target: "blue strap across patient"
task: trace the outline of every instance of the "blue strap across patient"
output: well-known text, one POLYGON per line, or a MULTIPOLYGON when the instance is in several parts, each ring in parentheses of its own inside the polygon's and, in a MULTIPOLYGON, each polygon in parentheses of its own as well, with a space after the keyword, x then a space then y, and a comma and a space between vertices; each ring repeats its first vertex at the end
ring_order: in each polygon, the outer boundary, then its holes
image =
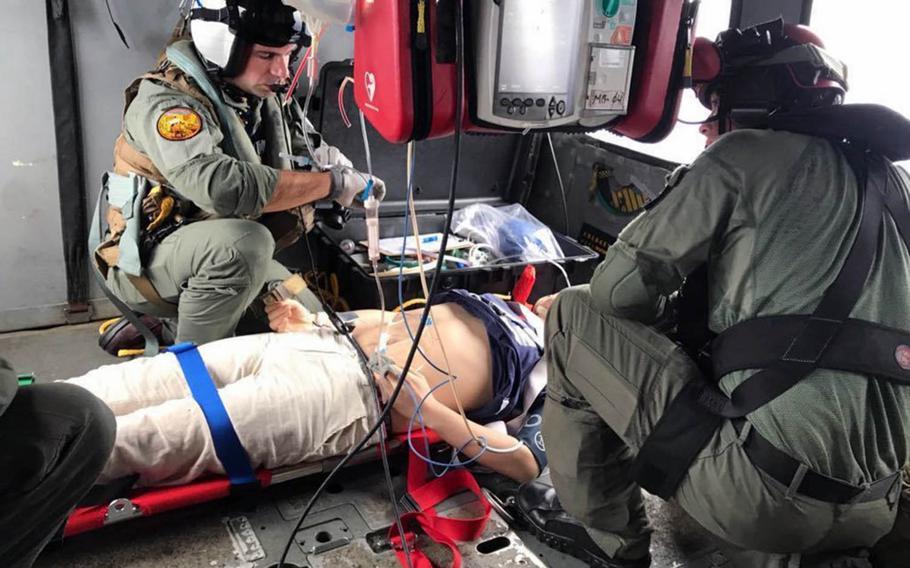
POLYGON ((229 478, 232 486, 259 484, 247 454, 241 443, 210 375, 194 343, 184 342, 172 346, 167 350, 176 355, 186 381, 195 400, 203 412, 212 436, 216 454, 229 478))

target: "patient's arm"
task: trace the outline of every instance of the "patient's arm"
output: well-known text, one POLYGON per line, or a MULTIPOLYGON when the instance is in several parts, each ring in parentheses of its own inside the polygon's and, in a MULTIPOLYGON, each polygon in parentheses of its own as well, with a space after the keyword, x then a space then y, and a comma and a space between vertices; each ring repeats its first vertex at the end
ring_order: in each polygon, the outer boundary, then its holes
MULTIPOLYGON (((479 463, 521 483, 534 479, 540 474, 537 462, 529 448, 521 443, 515 451, 504 454, 487 451, 478 459, 479 463)), ((456 412, 439 403, 433 403, 423 405, 422 412, 426 425, 437 433, 450 445, 456 448, 462 447, 471 436, 461 416, 456 412)), ((514 437, 468 420, 471 430, 475 436, 484 438, 489 446, 500 449, 513 448, 520 442, 514 437)), ((477 443, 472 442, 463 449, 462 453, 471 459, 482 450, 477 443)))
MULTIPOLYGON (((467 443, 472 437, 483 438, 488 446, 499 449, 514 448, 518 444, 517 450, 504 454, 485 451, 477 460, 480 464, 520 482, 524 482, 536 478, 540 473, 538 465, 531 451, 512 436, 465 419, 457 412, 435 397, 435 393, 428 397, 421 409, 421 415, 426 426, 433 430, 447 443, 455 448, 463 448, 462 453, 472 459, 481 451, 481 446, 475 442, 467 443)), ((431 389, 425 378, 415 373, 410 373, 406 384, 395 403, 394 411, 399 416, 397 420, 393 419, 393 428, 397 431, 407 431, 407 420, 402 420, 403 416, 409 418, 416 412, 416 401, 423 399, 431 389)), ((376 378, 384 400, 388 399, 397 382, 395 377, 388 375, 376 378)))

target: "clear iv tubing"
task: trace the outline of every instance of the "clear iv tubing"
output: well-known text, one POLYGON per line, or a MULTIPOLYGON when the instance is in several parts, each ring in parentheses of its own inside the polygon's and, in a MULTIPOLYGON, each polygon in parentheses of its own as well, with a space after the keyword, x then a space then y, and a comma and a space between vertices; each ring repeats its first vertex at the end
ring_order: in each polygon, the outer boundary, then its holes
MULTIPOLYGON (((398 270, 397 287, 399 306, 404 306, 403 282, 404 265, 399 263, 398 270)), ((438 366, 432 361, 418 344, 417 351, 426 362, 434 369, 441 374, 448 375, 449 373, 438 366)), ((408 161, 408 184, 407 191, 410 196, 413 187, 410 181, 413 176, 413 172, 415 165, 415 161, 412 156, 408 161)), ((404 313, 402 313, 402 322, 407 333, 411 340, 416 340, 404 313)), ((410 211, 405 207, 405 214, 403 218, 403 235, 407 235, 410 211)), ((406 248, 406 240, 402 239, 402 257, 406 248)), ((412 151, 409 147, 409 157, 412 151)))
POLYGON ((367 170, 370 177, 372 179, 373 174, 370 148, 363 111, 359 111, 361 132, 364 144, 365 153, 365 157, 367 165, 367 170))
MULTIPOLYGON (((521 442, 508 448, 496 448, 487 444, 486 440, 476 435, 471 426, 461 401, 454 382, 455 377, 450 372, 451 366, 448 359, 442 339, 437 326, 432 326, 442 353, 445 367, 448 370, 444 372, 449 378, 448 382, 451 388, 458 412, 462 418, 466 429, 470 435, 471 439, 487 451, 503 454, 515 452, 522 447, 521 442)), ((422 252, 420 246, 420 236, 413 196, 411 176, 413 172, 412 168, 414 147, 411 141, 408 150, 408 207, 413 232, 415 239, 421 285, 427 302, 430 302, 428 289, 422 261, 422 252)), ((441 250, 440 255, 446 252, 441 250)))
POLYGON ((407 438, 410 449, 420 459, 430 465, 430 469, 436 477, 441 477, 450 469, 454 467, 464 467, 478 461, 488 448, 485 438, 480 437, 481 451, 471 458, 463 462, 457 459, 457 454, 461 452, 476 440, 470 439, 457 449, 453 449, 453 456, 449 463, 438 462, 429 457, 430 450, 429 443, 425 440, 426 455, 422 454, 416 449, 413 439, 413 433, 415 420, 419 420, 420 427, 426 439, 427 433, 421 411, 422 407, 434 392, 449 383, 452 379, 446 379, 430 389, 424 397, 418 401, 412 387, 406 383, 408 392, 415 404, 415 410, 409 420, 407 432, 407 438), (434 467, 444 467, 443 472, 437 472, 434 467))
POLYGON ((310 158, 318 171, 324 170, 324 164, 320 162, 315 152, 309 131, 310 124, 308 118, 309 107, 315 90, 315 77, 316 55, 318 48, 318 44, 322 34, 323 25, 319 32, 314 36, 312 45, 310 46, 311 54, 310 58, 306 63, 308 67, 307 75, 309 84, 303 110, 304 121, 302 125, 304 132, 304 139, 310 158))
MULTIPOLYGON (((396 525, 400 534, 404 534, 400 513, 392 484, 385 441, 387 435, 384 424, 379 424, 380 444, 383 465, 387 482, 391 496, 396 525)), ((353 450, 343 459, 329 475, 312 498, 287 542, 279 559, 278 568, 283 567, 293 541, 293 538, 316 499, 330 479, 336 474, 338 470, 353 454, 353 450)), ((309 105, 314 90, 314 82, 311 76, 308 92, 303 111, 303 122, 304 140, 313 163, 319 168, 310 137, 307 132, 308 121, 307 116, 309 105)), ((324 30, 323 26, 308 51, 311 55, 310 63, 315 67, 315 56, 319 40, 324 30)), ((380 327, 380 345, 384 342, 382 332, 384 323, 385 305, 384 297, 380 285, 379 294, 383 314, 380 327)), ((407 568, 413 568, 410 547, 404 547, 404 553, 407 568)), ((290 134, 282 114, 282 127, 287 143, 287 148, 291 148, 290 134)), ((375 389, 371 389, 375 402, 379 403, 375 389)), ((309 235, 305 234, 306 245, 309 250, 309 235)), ((320 297, 324 305, 325 301, 320 291, 320 297)), ((353 342, 353 338, 346 334, 349 339, 353 342)), ((310 249, 310 258, 314 258, 310 249)), ((370 183, 367 190, 371 189, 370 183)), ((374 273, 376 266, 374 262, 374 273)), ((377 286, 379 281, 377 276, 377 286)))

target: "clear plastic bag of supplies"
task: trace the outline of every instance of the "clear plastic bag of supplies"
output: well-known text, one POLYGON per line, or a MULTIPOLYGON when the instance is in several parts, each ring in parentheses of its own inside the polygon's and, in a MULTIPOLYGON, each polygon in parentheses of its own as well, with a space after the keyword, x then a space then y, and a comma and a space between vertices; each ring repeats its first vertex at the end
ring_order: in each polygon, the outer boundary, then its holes
POLYGON ((564 255, 552 231, 528 212, 523 206, 517 204, 496 208, 483 204, 473 204, 454 213, 452 226, 455 233, 476 242, 488 245, 498 260, 514 262, 564 258, 564 255))

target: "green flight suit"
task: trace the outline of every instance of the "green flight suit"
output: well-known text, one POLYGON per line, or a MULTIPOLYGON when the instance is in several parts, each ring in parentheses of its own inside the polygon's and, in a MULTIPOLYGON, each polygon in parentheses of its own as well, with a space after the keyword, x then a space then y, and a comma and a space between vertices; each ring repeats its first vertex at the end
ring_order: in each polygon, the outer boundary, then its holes
MULTIPOLYGON (((685 276, 707 261, 709 274, 709 326, 716 334, 741 321, 761 316, 811 313, 840 270, 857 230, 857 184, 845 158, 826 140, 782 132, 741 129, 721 137, 689 167, 674 174, 661 201, 629 224, 608 252, 589 285, 563 291, 551 309, 547 320, 548 396, 542 425, 554 484, 564 508, 584 522, 607 553, 639 558, 650 540, 638 488, 627 476, 629 464, 677 392, 700 371, 675 343, 651 327, 659 316, 666 296, 679 289, 685 276)), ((701 451, 675 495, 676 499, 700 524, 741 551, 734 566, 797 566, 800 554, 871 546, 890 529, 895 517, 894 498, 842 506, 795 494, 751 464, 728 420, 701 451)), ((748 416, 748 424, 778 448, 822 474, 855 484, 870 483, 898 471, 907 461, 910 424, 910 388, 845 372, 819 369, 778 398, 748 416)), ((910 257, 893 223, 887 221, 870 278, 851 316, 902 329, 910 329, 910 257)), ((754 371, 740 371, 722 377, 721 388, 727 395, 754 371)))
MULTIPOLYGON (((128 145, 149 158, 176 194, 198 207, 206 219, 183 226, 154 246, 143 265, 143 274, 151 283, 161 298, 176 308, 151 303, 136 289, 122 270, 110 269, 106 282, 115 295, 139 311, 161 317, 177 317, 176 340, 200 344, 232 335, 241 316, 269 283, 290 277, 289 271, 273 258, 276 244, 271 233, 257 220, 277 185, 279 170, 290 168, 290 162, 279 154, 287 151, 287 139, 294 155, 307 155, 302 124, 306 121, 296 103, 285 107, 284 117, 277 96, 264 100, 244 95, 213 80, 223 101, 237 116, 232 124, 223 125, 211 105, 154 78, 143 78, 124 113, 122 134, 128 145), (190 109, 201 119, 201 131, 184 140, 169 140, 160 133, 158 123, 164 114, 175 109, 190 109), (287 135, 282 122, 287 121, 287 135)), ((172 46, 202 65, 190 41, 182 41, 172 46)), ((307 289, 299 298, 312 311, 321 309, 318 299, 307 289)))
POLYGON ((0 481, 0 532, 5 535, 0 541, 0 556, 5 567, 26 568, 32 566, 36 558, 60 528, 73 508, 91 488, 109 458, 116 436, 116 420, 110 409, 99 399, 83 388, 63 383, 38 383, 19 388, 16 373, 6 361, 0 356, 0 481))

